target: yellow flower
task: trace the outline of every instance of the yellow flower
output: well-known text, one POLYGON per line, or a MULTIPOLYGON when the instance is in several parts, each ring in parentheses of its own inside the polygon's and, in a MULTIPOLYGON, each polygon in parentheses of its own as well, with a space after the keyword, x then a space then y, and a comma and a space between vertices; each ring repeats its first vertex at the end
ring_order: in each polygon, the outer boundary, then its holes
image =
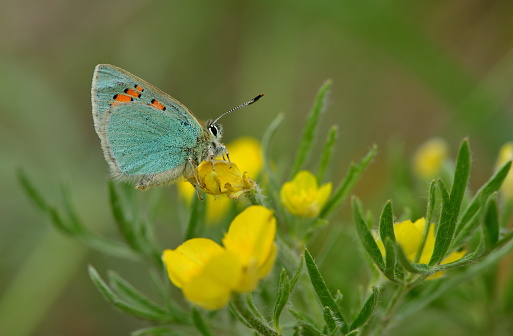
POLYGON ((259 142, 255 139, 250 137, 240 137, 228 144, 227 147, 230 157, 230 159, 237 163, 242 172, 247 172, 249 176, 256 178, 259 174, 262 168, 263 164, 263 158, 262 149, 259 142))
POLYGON ((212 165, 212 162, 203 161, 197 168, 197 175, 200 188, 208 194, 213 195, 225 195, 233 199, 239 198, 243 193, 257 188, 255 182, 248 177, 246 173, 242 174, 236 164, 221 160, 215 160, 212 165))
POLYGON ((237 216, 236 216, 223 240, 224 248, 208 238, 196 238, 188 240, 174 250, 169 249, 164 251, 162 257, 170 279, 173 284, 182 289, 184 296, 191 302, 204 308, 213 310, 223 308, 228 302, 232 292, 248 292, 255 289, 259 281, 270 273, 276 257, 277 247, 274 242, 276 231, 276 221, 272 211, 262 206, 250 206, 237 216))
MULTIPOLYGON (((508 161, 513 160, 513 142, 508 142, 501 147, 496 165, 496 169, 500 168, 503 165, 508 161)), ((513 173, 511 169, 510 169, 501 187, 500 191, 507 199, 512 200, 513 198, 513 173)))
MULTIPOLYGON (((394 224, 394 233, 397 241, 402 248, 407 258, 412 262, 414 262, 417 252, 420 247, 426 222, 424 218, 421 218, 414 222, 409 220, 394 224)), ((419 259, 417 263, 426 264, 429 262, 434 250, 435 238, 434 229, 434 225, 431 225, 429 229, 425 244, 419 259)), ((459 259, 465 255, 465 251, 455 252, 448 255, 442 262, 442 264, 450 263, 459 259)), ((428 277, 427 280, 436 279, 442 277, 445 271, 440 271, 428 277)), ((385 249, 381 240, 378 238, 376 242, 383 255, 385 255, 385 249)))
POLYGON ((296 174, 292 181, 284 183, 280 192, 280 196, 283 203, 289 212, 297 216, 312 218, 317 216, 328 199, 331 193, 332 187, 331 183, 324 184, 319 189, 316 178, 311 172, 304 170, 296 174))
POLYGON ((445 140, 438 138, 432 138, 419 147, 414 156, 413 162, 415 174, 419 177, 426 180, 434 178, 438 176, 448 155, 448 146, 445 140))

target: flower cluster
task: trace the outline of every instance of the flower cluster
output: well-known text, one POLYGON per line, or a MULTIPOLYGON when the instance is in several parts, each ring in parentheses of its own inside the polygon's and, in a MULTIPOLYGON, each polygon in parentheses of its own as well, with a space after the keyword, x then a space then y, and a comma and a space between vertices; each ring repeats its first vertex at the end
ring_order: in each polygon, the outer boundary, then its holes
POLYGON ((183 291, 184 295, 189 301, 207 309, 219 309, 227 304, 233 292, 248 292, 254 290, 259 280, 267 276, 273 266, 277 251, 277 247, 274 242, 276 231, 276 221, 272 211, 262 206, 249 206, 233 220, 227 233, 223 239, 223 247, 210 239, 200 238, 190 239, 174 250, 164 250, 162 257, 163 261, 166 266, 170 280, 183 291))

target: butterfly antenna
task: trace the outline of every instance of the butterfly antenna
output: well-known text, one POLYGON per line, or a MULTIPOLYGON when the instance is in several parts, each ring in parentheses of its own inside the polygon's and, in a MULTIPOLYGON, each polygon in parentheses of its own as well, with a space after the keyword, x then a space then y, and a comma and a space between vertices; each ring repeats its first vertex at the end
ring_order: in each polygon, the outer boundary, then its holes
POLYGON ((211 123, 214 124, 225 115, 237 110, 243 107, 250 105, 254 103, 261 98, 265 94, 259 94, 259 95, 252 99, 230 110, 222 114, 216 119, 211 123))

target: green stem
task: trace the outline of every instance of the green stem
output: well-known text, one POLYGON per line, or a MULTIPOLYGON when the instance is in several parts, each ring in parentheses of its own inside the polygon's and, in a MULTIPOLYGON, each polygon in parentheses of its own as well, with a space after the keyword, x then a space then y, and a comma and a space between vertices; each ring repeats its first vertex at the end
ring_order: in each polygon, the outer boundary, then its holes
POLYGON ((397 286, 389 301, 387 308, 385 310, 380 322, 373 331, 373 335, 386 335, 386 330, 389 326, 397 309, 399 304, 402 300, 404 296, 408 291, 407 287, 397 286))
POLYGON ((251 205, 259 205, 266 206, 265 202, 264 201, 264 197, 262 194, 261 189, 260 189, 257 184, 256 188, 250 191, 245 194, 247 198, 251 205))
POLYGON ((257 317, 248 309, 246 304, 240 295, 235 294, 231 303, 233 309, 236 310, 239 315, 254 329, 261 335, 268 336, 278 336, 279 334, 268 326, 265 322, 257 317))

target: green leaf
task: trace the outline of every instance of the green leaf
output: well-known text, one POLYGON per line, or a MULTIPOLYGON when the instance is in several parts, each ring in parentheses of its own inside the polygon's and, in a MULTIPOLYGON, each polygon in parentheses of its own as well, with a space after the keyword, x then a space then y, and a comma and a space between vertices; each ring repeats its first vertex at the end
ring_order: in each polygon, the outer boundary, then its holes
POLYGON ((129 314, 142 319, 151 321, 156 322, 170 322, 172 319, 166 315, 153 313, 154 312, 139 308, 121 299, 117 294, 113 292, 101 278, 93 267, 89 265, 89 273, 90 277, 94 284, 104 297, 108 301, 116 307, 122 311, 129 314))
POLYGON ((405 254, 403 249, 402 248, 399 244, 395 244, 397 260, 402 266, 405 270, 411 273, 420 274, 426 274, 426 272, 429 272, 429 267, 425 264, 421 264, 413 263, 409 260, 405 254))
POLYGON ((313 325, 305 322, 302 322, 298 324, 298 334, 302 336, 324 336, 326 335, 319 330, 313 325))
POLYGON ((344 324, 342 329, 346 331, 347 327, 343 316, 325 282, 313 258, 308 249, 305 249, 305 255, 304 253, 305 262, 310 278, 313 287, 319 299, 324 307, 328 307, 332 310, 334 315, 340 322, 344 324))
POLYGON ((371 295, 367 299, 365 303, 356 317, 351 324, 349 329, 354 330, 362 326, 369 320, 373 313, 377 304, 379 299, 380 293, 379 289, 373 285, 371 295))
POLYGON ((427 223, 431 223, 432 219, 432 217, 436 203, 436 181, 434 180, 430 182, 429 192, 429 196, 427 205, 426 222, 427 223))
POLYGON ((342 324, 336 317, 333 311, 328 307, 324 307, 323 312, 323 316, 330 335, 334 333, 337 330, 341 328, 342 324))
POLYGON ((509 161, 496 171, 494 175, 480 188, 464 211, 457 225, 456 232, 456 241, 461 242, 466 235, 471 231, 468 227, 472 224, 473 220, 477 215, 479 213, 480 209, 484 207, 489 197, 495 192, 499 190, 511 167, 511 161, 509 161))
POLYGON ((317 179, 319 183, 322 183, 326 170, 329 165, 331 161, 335 143, 338 135, 338 127, 335 125, 331 127, 331 128, 328 134, 320 160, 317 172, 317 179))
POLYGON ((118 228, 118 230, 124 239, 128 244, 134 251, 140 252, 140 248, 136 231, 137 231, 136 227, 137 225, 135 220, 131 219, 129 214, 124 212, 125 211, 122 205, 119 192, 117 191, 113 181, 109 180, 108 184, 109 196, 112 213, 118 228))
POLYGON ((348 172, 337 188, 335 190, 332 197, 328 201, 324 206, 319 216, 321 218, 325 218, 335 210, 345 199, 362 174, 366 167, 370 163, 377 153, 377 147, 375 146, 356 164, 351 164, 349 168, 348 172))
POLYGON ((442 206, 442 211, 439 224, 436 231, 435 238, 435 244, 433 254, 428 265, 437 265, 443 260, 450 246, 453 239, 459 213, 461 205, 468 182, 470 171, 471 158, 468 143, 465 139, 460 147, 458 155, 454 177, 454 180, 449 198, 449 202, 444 202, 442 206))
POLYGON ((26 194, 35 204, 51 221, 54 227, 63 234, 78 240, 82 243, 94 249, 104 253, 118 257, 123 257, 129 259, 136 259, 136 255, 123 244, 114 240, 96 236, 89 232, 78 218, 71 204, 70 198, 68 194, 63 194, 67 216, 65 216, 58 208, 46 201, 40 192, 39 192, 23 170, 18 170, 18 176, 21 185, 26 194))
POLYGON ((442 179, 438 179, 436 183, 437 183, 438 189, 439 189, 442 201, 442 204, 445 204, 450 202, 450 196, 445 185, 445 184, 442 179))
MULTIPOLYGON (((386 237, 390 238, 392 242, 396 242, 395 233, 394 235, 393 216, 392 203, 389 199, 386 203, 382 211, 380 218, 379 232, 381 240, 385 243, 386 237)), ((386 250, 388 254, 388 250, 386 249, 386 250)))
POLYGON ((199 236, 204 226, 205 221, 206 201, 197 197, 193 197, 191 201, 190 211, 190 215, 187 228, 185 233, 184 240, 185 241, 199 236))
POLYGON ((307 159, 311 151, 311 149, 315 140, 320 119, 325 109, 326 102, 326 98, 331 88, 332 84, 331 80, 326 80, 319 90, 313 106, 304 129, 303 133, 290 176, 290 180, 295 176, 307 159))
POLYGON ((383 271, 385 268, 385 264, 381 252, 376 243, 372 234, 366 224, 362 216, 361 206, 359 202, 355 196, 352 203, 355 222, 358 235, 362 244, 372 261, 377 265, 379 269, 383 271))
POLYGON ((385 262, 385 268, 383 272, 386 277, 391 280, 395 282, 399 282, 398 276, 403 273, 402 269, 398 269, 396 266, 401 266, 396 264, 396 252, 395 243, 391 239, 391 238, 387 236, 384 241, 385 251, 386 249, 385 262))
POLYGON ((44 198, 34 185, 23 169, 18 169, 17 172, 18 179, 21 186, 25 193, 34 203, 41 211, 46 212, 48 207, 48 203, 46 202, 44 198))
POLYGON ((280 331, 279 319, 283 309, 288 301, 290 295, 291 289, 291 285, 290 280, 284 268, 280 274, 279 284, 276 302, 274 306, 273 313, 273 324, 276 330, 280 331))
POLYGON ((498 241, 499 233, 499 218, 496 199, 495 198, 491 198, 487 205, 485 217, 484 224, 485 243, 488 250, 492 249, 498 241))
POLYGON ((272 140, 284 118, 283 113, 279 113, 275 118, 268 127, 264 133, 262 140, 262 147, 264 162, 264 170, 266 175, 268 179, 268 188, 270 191, 268 196, 271 198, 274 204, 280 204, 279 191, 281 187, 281 183, 277 177, 275 172, 271 166, 272 161, 270 154, 272 140))
POLYGON ((194 306, 191 311, 192 315, 192 320, 194 325, 201 335, 206 336, 214 336, 214 334, 210 331, 203 318, 199 312, 194 306))
POLYGON ((117 274, 113 272, 109 272, 109 278, 111 287, 117 294, 121 298, 131 304, 136 305, 143 309, 146 309, 155 313, 164 315, 167 312, 162 308, 160 307, 139 291, 124 279, 117 274))
POLYGON ((299 261, 298 267, 297 268, 290 282, 290 287, 291 291, 295 286, 299 278, 299 277, 302 273, 302 271, 304 263, 304 259, 302 257, 299 261))

